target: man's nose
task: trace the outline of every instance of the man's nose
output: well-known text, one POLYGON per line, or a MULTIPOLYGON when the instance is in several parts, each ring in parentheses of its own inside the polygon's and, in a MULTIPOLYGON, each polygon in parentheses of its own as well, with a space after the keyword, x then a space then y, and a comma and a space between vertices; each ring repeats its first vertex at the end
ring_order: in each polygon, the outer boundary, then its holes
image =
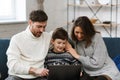
POLYGON ((45 30, 46 29, 42 28, 41 27, 40 32, 44 32, 45 30))

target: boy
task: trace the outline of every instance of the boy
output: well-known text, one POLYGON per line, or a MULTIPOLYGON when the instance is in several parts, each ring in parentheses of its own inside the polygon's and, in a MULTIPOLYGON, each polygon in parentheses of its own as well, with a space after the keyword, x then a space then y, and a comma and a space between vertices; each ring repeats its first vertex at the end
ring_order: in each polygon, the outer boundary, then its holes
POLYGON ((70 55, 67 51, 66 53, 65 46, 66 48, 66 43, 68 40, 68 33, 62 28, 57 28, 53 33, 51 42, 52 46, 49 51, 47 55, 45 60, 45 64, 46 66, 53 65, 76 65, 80 64, 80 62, 76 60, 76 59, 71 56, 71 53, 70 55))

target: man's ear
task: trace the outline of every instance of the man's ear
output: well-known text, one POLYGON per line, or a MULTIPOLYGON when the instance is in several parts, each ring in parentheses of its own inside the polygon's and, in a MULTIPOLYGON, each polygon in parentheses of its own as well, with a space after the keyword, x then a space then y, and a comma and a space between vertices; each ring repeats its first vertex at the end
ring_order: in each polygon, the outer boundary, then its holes
POLYGON ((30 19, 28 22, 29 26, 30 25, 33 23, 30 19))

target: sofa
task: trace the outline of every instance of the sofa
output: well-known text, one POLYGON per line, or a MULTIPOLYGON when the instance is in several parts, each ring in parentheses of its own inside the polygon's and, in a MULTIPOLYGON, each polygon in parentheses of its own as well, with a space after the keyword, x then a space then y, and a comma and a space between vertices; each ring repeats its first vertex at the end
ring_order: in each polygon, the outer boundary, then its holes
MULTIPOLYGON (((5 79, 8 75, 8 71, 7 73, 8 69, 6 64, 7 60, 6 51, 9 45, 10 40, 8 39, 0 39, 0 69, 1 79, 0 80, 5 80, 5 79)), ((108 52, 110 56, 113 60, 116 60, 116 56, 117 58, 117 64, 116 65, 120 65, 120 57, 117 56, 120 56, 120 38, 113 38, 105 37, 102 39, 104 39, 108 52)), ((117 67, 119 68, 120 66, 117 67)))
POLYGON ((8 39, 0 39, 0 72, 1 76, 0 80, 4 80, 8 75, 7 73, 8 69, 6 65, 7 60, 6 51, 8 47, 9 43, 10 40, 8 39))

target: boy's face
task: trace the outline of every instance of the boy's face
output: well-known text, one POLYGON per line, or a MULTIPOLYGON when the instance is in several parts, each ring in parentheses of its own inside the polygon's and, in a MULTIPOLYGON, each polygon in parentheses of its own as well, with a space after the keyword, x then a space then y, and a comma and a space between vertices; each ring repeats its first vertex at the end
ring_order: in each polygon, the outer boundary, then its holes
POLYGON ((52 40, 53 47, 53 51, 58 53, 63 52, 64 52, 64 51, 66 44, 66 40, 58 39, 54 39, 56 40, 52 40))

